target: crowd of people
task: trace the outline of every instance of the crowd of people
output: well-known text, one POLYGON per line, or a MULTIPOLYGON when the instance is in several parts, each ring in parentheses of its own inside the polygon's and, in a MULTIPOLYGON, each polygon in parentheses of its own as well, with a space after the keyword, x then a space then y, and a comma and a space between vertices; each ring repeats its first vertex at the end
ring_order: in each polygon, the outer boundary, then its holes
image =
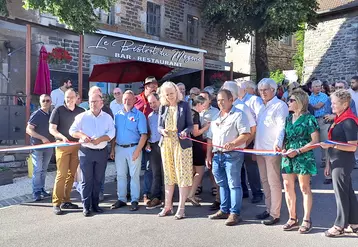
MULTIPOLYGON (((78 106, 78 96, 72 88, 70 80, 65 80, 62 86, 50 95, 40 96, 41 108, 32 114, 27 127, 33 145, 57 141, 81 143, 77 145, 56 147, 57 174, 52 196, 53 210, 56 215, 62 214, 63 210, 80 208, 69 200, 74 180, 79 180, 84 216, 104 212, 98 203, 103 200, 104 178, 108 158, 114 159, 117 173, 117 200, 110 209, 125 207, 130 202, 130 210, 135 211, 139 209, 139 202, 142 197, 147 210, 163 207, 157 216, 162 217, 174 214, 173 199, 176 184, 179 188, 179 203, 174 217, 178 220, 185 218, 185 206, 188 201, 194 206, 201 206, 202 181, 206 166, 210 175, 214 200, 209 209, 217 211, 208 218, 214 220, 224 219, 227 226, 237 225, 242 221, 241 214, 242 199, 249 197, 248 184, 251 190, 251 203, 260 203, 263 199, 267 208, 256 216, 266 226, 280 223, 282 198, 282 180, 290 219, 282 226, 284 231, 297 230, 302 234, 310 232, 313 226, 311 215, 312 203, 311 178, 318 173, 317 165, 325 166, 326 183, 333 183, 337 206, 337 217, 333 226, 324 233, 328 237, 338 236, 349 230, 358 233, 358 203, 352 187, 351 171, 358 166, 357 137, 358 119, 356 113, 358 101, 358 77, 353 77, 349 87, 346 81, 338 81, 329 86, 316 79, 304 86, 294 83, 290 84, 285 93, 278 95, 276 82, 268 78, 262 79, 257 86, 251 81, 238 80, 225 82, 217 93, 211 86, 204 89, 191 88, 188 95, 184 84, 167 81, 160 86, 154 77, 147 77, 144 83, 144 91, 138 95, 129 90, 124 92, 119 88, 113 89, 114 98, 109 107, 104 103, 101 89, 95 86, 89 89, 88 110, 78 106), (303 196, 304 215, 301 223, 297 216, 295 185, 297 179, 303 196), (256 155, 238 152, 237 148, 244 148, 282 152, 282 156, 256 155), (140 169, 144 169, 144 187, 140 186, 140 169), (313 149, 311 145, 320 143, 320 148, 313 149), (334 144, 326 143, 327 139, 339 142, 334 144)), ((32 152, 34 168, 33 177, 33 194, 36 201, 51 195, 44 188, 46 171, 52 155, 52 149, 39 149, 32 152)))

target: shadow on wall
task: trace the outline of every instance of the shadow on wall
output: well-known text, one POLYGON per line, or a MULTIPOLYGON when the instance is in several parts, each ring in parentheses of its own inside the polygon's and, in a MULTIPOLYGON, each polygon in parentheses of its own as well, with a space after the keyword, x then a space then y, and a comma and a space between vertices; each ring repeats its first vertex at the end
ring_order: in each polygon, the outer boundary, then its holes
POLYGON ((305 35, 304 66, 304 82, 306 83, 314 77, 323 81, 333 82, 340 79, 349 80, 353 76, 358 74, 358 8, 354 10, 347 11, 343 13, 330 14, 320 18, 320 22, 315 30, 308 30, 305 35))

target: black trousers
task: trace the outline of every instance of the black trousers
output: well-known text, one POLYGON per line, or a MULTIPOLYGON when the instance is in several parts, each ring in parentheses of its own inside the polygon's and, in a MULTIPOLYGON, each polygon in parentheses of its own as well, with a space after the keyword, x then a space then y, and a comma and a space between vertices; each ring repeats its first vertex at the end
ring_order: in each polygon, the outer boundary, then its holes
POLYGON ((157 198, 161 200, 162 195, 163 177, 163 167, 162 163, 160 147, 159 148, 158 142, 154 143, 150 143, 151 151, 149 155, 149 161, 152 171, 153 177, 151 189, 151 197, 153 198, 157 198))
POLYGON ((252 155, 250 154, 244 154, 244 165, 242 166, 241 175, 241 182, 243 193, 248 193, 248 190, 246 178, 246 172, 248 180, 252 193, 253 197, 262 197, 263 193, 261 189, 261 185, 260 176, 257 163, 256 161, 252 160, 252 155))
POLYGON ((358 202, 352 186, 351 174, 353 170, 355 164, 353 163, 351 164, 344 164, 344 167, 335 167, 332 164, 332 177, 333 187, 335 194, 336 201, 337 207, 337 216, 335 221, 335 225, 345 229, 349 224, 358 224, 358 202))
POLYGON ((91 205, 97 207, 99 203, 99 196, 101 185, 102 180, 105 175, 105 171, 107 163, 108 155, 107 147, 99 150, 81 147, 79 153, 80 167, 82 175, 82 187, 81 196, 83 207, 88 210, 90 209, 91 205))

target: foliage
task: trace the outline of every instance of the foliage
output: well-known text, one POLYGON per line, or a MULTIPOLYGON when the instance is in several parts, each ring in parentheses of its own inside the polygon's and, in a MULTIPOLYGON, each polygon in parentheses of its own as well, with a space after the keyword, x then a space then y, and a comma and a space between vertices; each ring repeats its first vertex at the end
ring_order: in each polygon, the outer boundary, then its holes
POLYGON ((48 63, 55 64, 61 64, 68 63, 72 60, 72 56, 70 55, 68 51, 63 48, 59 47, 55 47, 57 48, 53 48, 52 52, 48 53, 47 58, 48 63))
POLYGON ((0 16, 8 16, 8 12, 6 2, 6 0, 0 0, 0 16))
POLYGON ((0 172, 2 172, 10 170, 10 168, 6 167, 0 167, 0 172))
POLYGON ((316 15, 316 11, 318 8, 318 4, 316 0, 242 0, 204 0, 203 12, 203 16, 210 27, 218 32, 218 36, 223 41, 233 38, 239 42, 248 42, 250 39, 250 35, 256 37, 256 54, 255 59, 256 71, 259 77, 263 75, 268 71, 267 49, 267 40, 272 39, 278 39, 292 34, 299 30, 301 23, 307 23, 308 27, 312 27, 317 24, 316 15))
POLYGON ((284 73, 280 70, 275 70, 277 71, 270 72, 270 78, 274 80, 277 84, 281 83, 285 78, 285 77, 284 73))
POLYGON ((304 55, 304 41, 305 29, 305 25, 304 23, 300 25, 300 29, 296 32, 296 37, 297 49, 296 53, 293 58, 294 62, 294 67, 297 72, 298 77, 300 82, 302 82, 303 71, 304 55))
MULTIPOLYGON (((109 11, 111 6, 118 1, 114 0, 47 0, 23 0, 25 9, 39 10, 40 12, 52 14, 58 18, 60 22, 65 24, 71 29, 76 32, 80 33, 87 32, 93 32, 97 30, 98 24, 98 17, 95 12, 96 9, 99 8, 105 11, 109 11)), ((6 0, 0 0, 0 15, 8 16, 8 11, 6 5, 6 0)))

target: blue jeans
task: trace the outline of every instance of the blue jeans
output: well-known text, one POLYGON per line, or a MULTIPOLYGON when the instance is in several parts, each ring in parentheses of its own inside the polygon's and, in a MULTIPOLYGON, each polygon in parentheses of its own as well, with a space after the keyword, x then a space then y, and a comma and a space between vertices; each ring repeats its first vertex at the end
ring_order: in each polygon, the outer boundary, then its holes
POLYGON ((240 214, 242 202, 241 172, 242 165, 244 160, 244 155, 241 153, 233 151, 233 152, 218 153, 214 154, 213 161, 213 166, 212 171, 216 182, 220 188, 220 202, 221 200, 220 210, 225 213, 240 214))
POLYGON ((32 181, 33 195, 37 195, 41 194, 41 191, 44 190, 45 186, 45 182, 48 166, 50 161, 53 154, 53 148, 50 148, 46 149, 34 150, 31 154, 32 158, 33 168, 32 181))
POLYGON ((130 178, 130 182, 131 202, 138 202, 140 194, 140 181, 141 159, 142 159, 141 155, 134 161, 132 161, 132 157, 133 153, 137 146, 132 147, 128 148, 123 148, 117 145, 115 148, 115 159, 117 174, 117 193, 118 199, 124 202, 128 202, 126 197, 127 193, 127 176, 129 172, 130 178))

